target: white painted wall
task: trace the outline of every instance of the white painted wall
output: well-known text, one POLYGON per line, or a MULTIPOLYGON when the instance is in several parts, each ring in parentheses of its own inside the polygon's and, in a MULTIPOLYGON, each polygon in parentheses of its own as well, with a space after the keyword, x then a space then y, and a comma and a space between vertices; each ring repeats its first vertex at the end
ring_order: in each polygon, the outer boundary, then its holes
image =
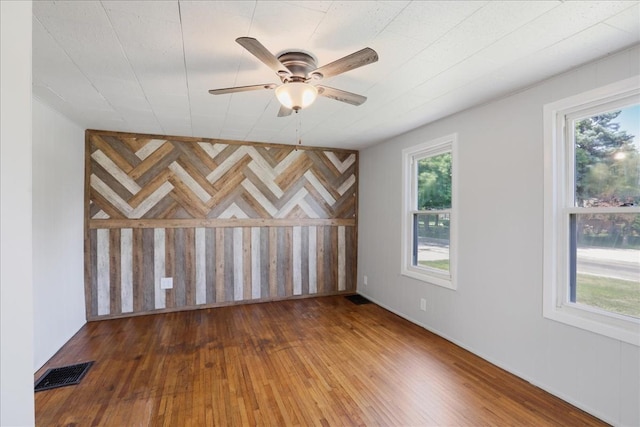
POLYGON ((38 369, 62 347, 85 323, 83 260, 84 162, 84 130, 59 113, 34 98, 33 103, 33 263, 34 315, 34 371, 38 369))
POLYGON ((543 111, 544 104, 640 73, 640 46, 583 66, 513 95, 449 117, 362 151, 360 156, 359 245, 358 292, 399 314, 437 333, 610 423, 628 426, 640 426, 640 349, 632 345, 546 319, 542 315, 543 245, 543 111), (459 152, 459 251, 458 290, 454 291, 428 284, 400 275, 401 205, 401 149, 458 132, 459 152), (428 312, 419 311, 419 298, 427 298, 428 312), (361 283, 364 275, 368 275, 368 286, 361 283))
POLYGON ((32 241, 31 155, 32 151, 31 128, 31 43, 32 7, 31 2, 14 2, 0 1, 0 259, 0 426, 25 426, 34 425, 33 369, 32 361, 33 347, 32 241))

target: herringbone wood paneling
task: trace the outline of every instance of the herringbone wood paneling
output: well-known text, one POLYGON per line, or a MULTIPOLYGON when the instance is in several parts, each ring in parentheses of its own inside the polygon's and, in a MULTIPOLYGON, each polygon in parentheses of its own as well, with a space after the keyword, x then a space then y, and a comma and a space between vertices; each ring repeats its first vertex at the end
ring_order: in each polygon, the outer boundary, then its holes
POLYGON ((289 146, 265 147, 238 143, 148 138, 91 132, 89 136, 90 176, 90 218, 95 220, 104 219, 129 219, 256 218, 309 219, 356 218, 356 179, 357 153, 322 150, 298 149, 289 146))
POLYGON ((357 222, 357 151, 302 148, 298 147, 96 131, 87 131, 86 212, 86 265, 87 317, 91 319, 248 302, 291 298, 354 291, 356 286, 357 222), (162 277, 173 277, 174 289, 159 289, 162 277))

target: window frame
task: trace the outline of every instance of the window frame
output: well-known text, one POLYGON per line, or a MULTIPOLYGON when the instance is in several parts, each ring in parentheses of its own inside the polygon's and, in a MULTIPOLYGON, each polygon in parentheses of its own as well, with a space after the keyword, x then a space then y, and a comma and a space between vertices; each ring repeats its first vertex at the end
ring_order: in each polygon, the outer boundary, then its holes
POLYGON ((402 221, 401 274, 418 280, 454 290, 457 288, 456 276, 457 256, 457 172, 457 134, 454 133, 407 148, 402 151, 402 174, 403 178, 402 187, 402 221), (417 214, 442 214, 449 213, 449 271, 422 266, 413 265, 413 248, 415 240, 413 216, 417 214), (451 181, 451 208, 447 209, 429 210, 423 211, 417 209, 417 163, 420 159, 437 156, 446 153, 451 153, 451 181))
POLYGON ((567 125, 570 121, 613 109, 623 108, 632 98, 636 104, 640 99, 640 75, 544 105, 543 109, 544 121, 544 247, 543 270, 543 317, 635 345, 640 347, 640 320, 589 306, 571 302, 570 297, 571 217, 578 214, 599 213, 640 213, 640 207, 576 207, 574 198, 575 172, 574 129, 567 125))

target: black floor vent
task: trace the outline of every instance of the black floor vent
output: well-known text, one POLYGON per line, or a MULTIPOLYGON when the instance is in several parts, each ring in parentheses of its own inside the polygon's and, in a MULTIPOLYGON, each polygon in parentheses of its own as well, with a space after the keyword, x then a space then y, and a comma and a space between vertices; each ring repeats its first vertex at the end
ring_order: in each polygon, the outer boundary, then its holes
POLYGON ((35 392, 61 387, 78 384, 85 375, 94 362, 88 362, 62 367, 49 369, 45 373, 35 384, 35 392))
POLYGON ((356 305, 368 304, 372 303, 371 301, 361 295, 357 294, 353 295, 346 296, 346 298, 356 305))

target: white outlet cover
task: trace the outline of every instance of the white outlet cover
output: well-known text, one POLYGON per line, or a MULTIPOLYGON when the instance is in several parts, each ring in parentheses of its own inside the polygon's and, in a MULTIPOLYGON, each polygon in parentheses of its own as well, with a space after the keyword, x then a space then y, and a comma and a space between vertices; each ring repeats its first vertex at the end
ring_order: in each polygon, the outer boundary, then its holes
POLYGON ((160 279, 160 289, 172 289, 173 287, 173 278, 171 277, 165 277, 160 279))

